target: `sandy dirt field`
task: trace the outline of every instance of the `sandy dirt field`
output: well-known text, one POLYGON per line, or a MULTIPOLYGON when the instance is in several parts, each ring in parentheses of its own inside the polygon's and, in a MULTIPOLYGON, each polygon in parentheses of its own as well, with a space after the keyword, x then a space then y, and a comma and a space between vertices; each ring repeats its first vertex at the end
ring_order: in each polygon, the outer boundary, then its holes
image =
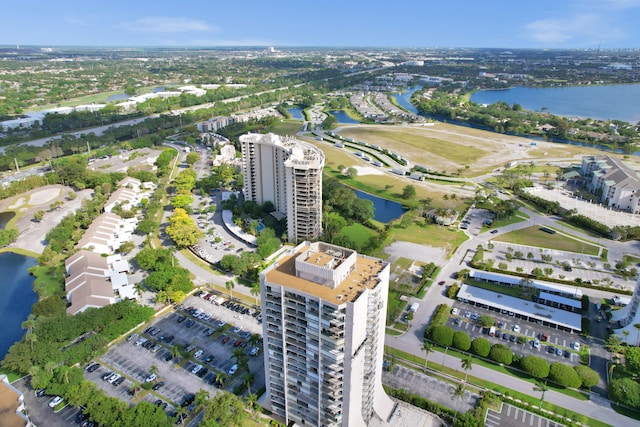
POLYGON ((66 196, 73 190, 69 187, 58 185, 50 185, 0 201, 0 212, 15 211, 18 217, 15 225, 20 234, 17 240, 10 246, 27 250, 39 254, 43 252, 46 243, 44 239, 48 231, 59 223, 62 218, 80 208, 83 200, 92 197, 93 190, 85 190, 76 192, 77 196, 76 200, 69 200, 66 196), (46 212, 42 221, 38 222, 34 220, 34 213, 42 209, 46 212), (63 205, 52 212, 49 207, 54 201, 62 201, 63 205))
POLYGON ((335 131, 342 136, 380 146, 396 152, 413 163, 428 167, 436 171, 451 173, 469 167, 463 176, 470 176, 487 173, 494 168, 502 167, 513 161, 524 162, 535 161, 557 161, 561 159, 573 161, 584 155, 601 155, 605 152, 592 148, 541 141, 441 123, 437 123, 433 126, 422 126, 352 125, 339 127, 335 131))

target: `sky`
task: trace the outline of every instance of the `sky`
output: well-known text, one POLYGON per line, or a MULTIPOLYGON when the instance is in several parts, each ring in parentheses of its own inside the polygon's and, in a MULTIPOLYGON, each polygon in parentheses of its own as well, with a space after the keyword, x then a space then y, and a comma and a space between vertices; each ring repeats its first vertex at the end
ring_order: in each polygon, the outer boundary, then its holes
POLYGON ((127 0, 22 0, 3 2, 0 18, 0 45, 75 46, 134 46, 203 47, 254 46, 294 47, 318 46, 327 47, 405 47, 536 48, 640 48, 640 0, 388 0, 238 0, 127 0))

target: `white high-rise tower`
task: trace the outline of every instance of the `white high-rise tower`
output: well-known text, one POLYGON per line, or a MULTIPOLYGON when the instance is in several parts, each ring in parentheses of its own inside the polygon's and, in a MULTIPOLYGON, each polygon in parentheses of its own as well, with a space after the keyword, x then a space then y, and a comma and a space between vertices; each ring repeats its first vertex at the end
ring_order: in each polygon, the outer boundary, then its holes
POLYGON ((274 414, 288 424, 329 427, 346 427, 367 426, 375 416, 378 425, 384 425, 394 409, 394 403, 383 390, 381 380, 384 348, 385 318, 390 267, 386 261, 357 254, 354 250, 319 242, 303 242, 287 254, 283 255, 260 275, 267 398, 266 404, 274 414))

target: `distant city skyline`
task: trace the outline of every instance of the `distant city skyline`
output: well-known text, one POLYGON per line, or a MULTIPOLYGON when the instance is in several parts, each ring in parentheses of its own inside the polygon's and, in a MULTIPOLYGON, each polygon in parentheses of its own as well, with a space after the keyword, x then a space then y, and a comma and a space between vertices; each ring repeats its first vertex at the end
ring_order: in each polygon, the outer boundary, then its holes
POLYGON ((239 2, 216 2, 197 0, 182 2, 159 0, 92 2, 73 0, 54 2, 39 0, 26 0, 22 2, 9 2, 3 5, 3 21, 0 27, 0 45, 77 46, 222 47, 243 46, 308 47, 410 47, 529 48, 640 48, 640 0, 581 0, 524 2, 501 0, 482 2, 467 0, 448 2, 431 2, 412 0, 397 0, 392 2, 355 0, 351 2, 331 0, 309 3, 280 0, 274 3, 254 0, 239 2))

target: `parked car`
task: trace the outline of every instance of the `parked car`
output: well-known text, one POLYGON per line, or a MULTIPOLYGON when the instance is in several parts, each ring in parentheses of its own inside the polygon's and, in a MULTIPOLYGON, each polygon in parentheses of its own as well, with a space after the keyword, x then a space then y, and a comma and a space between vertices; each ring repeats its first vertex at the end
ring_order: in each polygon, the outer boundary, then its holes
POLYGON ((49 402, 48 406, 51 408, 54 408, 63 402, 65 400, 60 396, 56 396, 49 402))
POLYGON ((238 368, 238 366, 239 365, 235 364, 229 369, 228 374, 229 375, 233 375, 237 372, 238 368))
POLYGON ((151 374, 145 378, 144 382, 150 382, 154 381, 157 377, 156 374, 151 374))
POLYGON ((536 338, 535 340, 534 338, 533 344, 532 344, 535 349, 536 347, 536 349, 540 347, 540 341, 536 338))
POLYGON ((126 377, 121 377, 119 378, 112 383, 113 386, 118 386, 124 382, 125 378, 126 377))
POLYGON ((155 384, 152 388, 153 391, 158 390, 166 384, 163 382, 159 382, 155 384))

